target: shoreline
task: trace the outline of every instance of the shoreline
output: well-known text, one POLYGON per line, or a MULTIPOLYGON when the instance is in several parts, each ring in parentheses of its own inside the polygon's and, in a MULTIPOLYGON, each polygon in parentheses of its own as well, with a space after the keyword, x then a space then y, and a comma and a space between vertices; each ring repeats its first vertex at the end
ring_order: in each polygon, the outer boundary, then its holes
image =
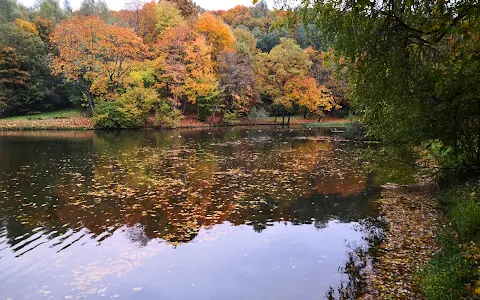
POLYGON ((437 197, 437 188, 433 180, 429 179, 413 185, 404 186, 390 185, 384 185, 381 193, 381 197, 378 201, 380 214, 386 222, 385 235, 385 241, 374 251, 372 267, 365 271, 365 293, 360 299, 368 300, 379 299, 425 299, 425 296, 418 285, 419 281, 418 275, 422 269, 441 248, 438 242, 438 235, 447 223, 446 218, 438 204, 437 197))
MULTIPOLYGON (((126 129, 116 129, 108 130, 94 128, 92 119, 88 118, 83 118, 81 119, 71 119, 61 120, 53 119, 33 120, 11 121, 0 120, 0 132, 5 131, 101 131, 124 130, 126 129)), ((173 128, 162 127, 160 128, 156 128, 148 126, 144 128, 132 129, 127 129, 140 131, 145 130, 165 130, 206 128, 220 128, 239 127, 262 126, 280 126, 284 127, 299 126, 307 128, 344 128, 348 122, 348 120, 337 121, 320 123, 316 122, 292 122, 289 124, 284 124, 276 122, 263 121, 255 122, 243 122, 232 124, 217 124, 213 125, 197 123, 196 125, 190 125, 186 124, 173 128)))

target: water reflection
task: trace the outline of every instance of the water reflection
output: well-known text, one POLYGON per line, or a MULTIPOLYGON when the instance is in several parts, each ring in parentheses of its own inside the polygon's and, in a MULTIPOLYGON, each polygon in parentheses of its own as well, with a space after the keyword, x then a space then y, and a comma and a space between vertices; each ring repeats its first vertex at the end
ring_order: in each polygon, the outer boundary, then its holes
POLYGON ((374 187, 374 178, 356 157, 353 145, 314 141, 303 137, 321 134, 315 130, 260 129, 195 130, 100 133, 86 132, 54 132, 0 133, 0 271, 1 296, 23 298, 32 295, 58 298, 108 296, 177 299, 229 299, 290 298, 286 295, 316 299, 340 281, 338 269, 345 259, 346 241, 360 240, 362 235, 354 230, 355 223, 375 214, 371 201, 379 192, 374 187), (280 267, 287 261, 290 274, 294 268, 296 277, 286 277, 280 267), (189 281, 195 281, 197 289, 174 291, 190 285, 189 281), (28 279, 30 290, 17 288, 28 279), (118 283, 125 282, 134 285, 136 279, 139 286, 125 287, 118 283), (48 275, 43 279, 33 279, 39 274, 48 275), (161 280, 165 284, 160 287, 154 278, 161 280), (264 282, 262 286, 256 286, 255 280, 264 282), (291 264, 294 259, 300 260, 296 265, 291 264), (247 257, 252 251, 257 257, 247 257))

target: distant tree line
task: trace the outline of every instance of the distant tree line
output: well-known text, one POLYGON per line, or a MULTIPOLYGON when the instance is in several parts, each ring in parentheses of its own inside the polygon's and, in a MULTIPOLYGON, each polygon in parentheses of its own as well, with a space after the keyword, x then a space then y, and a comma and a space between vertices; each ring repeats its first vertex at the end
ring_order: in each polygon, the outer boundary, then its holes
POLYGON ((55 109, 72 105, 83 105, 92 112, 97 128, 130 128, 143 127, 148 118, 153 117, 157 126, 176 127, 185 114, 194 114, 201 120, 207 120, 212 123, 249 114, 252 108, 263 106, 273 115, 286 117, 298 113, 322 116, 324 112, 339 109, 347 104, 345 97, 348 87, 336 70, 342 70, 341 62, 327 48, 317 26, 313 23, 305 25, 299 17, 292 22, 287 12, 269 8, 264 0, 252 7, 238 6, 226 11, 205 11, 190 0, 175 0, 145 3, 139 0, 128 1, 124 10, 111 11, 104 1, 84 0, 76 12, 67 0, 61 5, 57 0, 40 0, 32 7, 28 8, 19 4, 14 0, 0 0, 0 117, 55 109))

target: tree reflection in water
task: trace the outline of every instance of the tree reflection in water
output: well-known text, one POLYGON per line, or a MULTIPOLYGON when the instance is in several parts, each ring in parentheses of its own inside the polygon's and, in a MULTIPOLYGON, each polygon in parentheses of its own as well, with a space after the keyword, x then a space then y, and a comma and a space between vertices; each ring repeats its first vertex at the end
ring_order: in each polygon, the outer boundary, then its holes
POLYGON ((195 130, 128 132, 44 133, 0 134, 0 194, 0 243, 3 238, 7 245, 0 248, 0 258, 3 251, 12 251, 16 257, 21 257, 43 244, 49 244, 59 253, 79 243, 83 245, 93 241, 100 246, 120 232, 130 241, 142 249, 155 240, 171 246, 186 245, 199 238, 200 232, 225 224, 236 226, 250 226, 255 232, 263 233, 273 226, 283 224, 290 226, 313 225, 318 231, 323 230, 334 220, 340 223, 354 223, 377 215, 371 200, 380 194, 373 175, 356 153, 357 145, 325 142, 305 138, 320 134, 312 130, 262 129, 195 130))

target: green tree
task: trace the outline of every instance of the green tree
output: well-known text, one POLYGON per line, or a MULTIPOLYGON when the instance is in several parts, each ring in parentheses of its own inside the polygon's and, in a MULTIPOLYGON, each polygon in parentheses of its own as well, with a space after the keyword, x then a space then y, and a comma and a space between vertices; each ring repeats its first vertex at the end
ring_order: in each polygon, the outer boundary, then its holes
POLYGON ((73 14, 73 9, 69 0, 64 0, 63 3, 63 8, 66 14, 69 16, 73 14))
POLYGON ((182 13, 176 6, 176 5, 170 2, 161 2, 156 6, 157 21, 156 26, 157 32, 160 36, 166 31, 171 28, 178 26, 182 26, 187 25, 182 15, 182 13))
MULTIPOLYGON (((14 49, 14 53, 6 54, 16 61, 17 70, 28 73, 28 80, 22 79, 27 83, 16 86, 10 85, 8 88, 11 92, 7 104, 3 109, 3 115, 8 115, 27 112, 33 110, 42 110, 50 108, 59 99, 55 99, 55 87, 49 66, 49 61, 47 47, 39 37, 17 25, 12 23, 0 24, 0 44, 2 44, 10 49, 14 49)), ((5 74, 6 77, 12 76, 14 78, 17 72, 5 74)), ((8 73, 8 70, 1 70, 8 73)))
POLYGON ((275 29, 269 32, 262 32, 259 28, 255 28, 252 32, 257 39, 257 48, 258 48, 263 52, 267 53, 269 52, 276 46, 281 43, 280 42, 281 38, 288 38, 289 36, 288 32, 284 29, 275 29))
POLYGON ((439 140, 456 157, 456 161, 476 172, 480 171, 480 87, 480 61, 478 53, 480 46, 480 3, 476 1, 432 1, 410 0, 374 1, 314 1, 308 4, 306 16, 313 19, 333 45, 337 52, 350 62, 350 80, 355 88, 354 97, 359 108, 364 108, 364 121, 371 136, 393 144, 416 145, 425 140, 439 140))
POLYGON ((61 6, 58 0, 39 0, 35 5, 34 10, 35 8, 35 14, 44 19, 49 19, 55 24, 59 23, 66 18, 67 14, 66 13, 61 6))
POLYGON ((104 20, 104 21, 108 21, 110 17, 108 6, 104 0, 83 0, 78 11, 78 14, 84 16, 98 16, 104 20))
POLYGON ((254 35, 249 31, 240 27, 238 27, 232 32, 235 37, 236 41, 236 50, 239 52, 246 54, 249 58, 253 60, 254 56, 256 53, 256 39, 254 35))
POLYGON ((255 4, 255 5, 252 10, 252 17, 255 18, 263 18, 267 16, 269 10, 268 5, 265 0, 262 0, 255 4))
POLYGON ((22 69, 23 67, 16 56, 15 49, 4 45, 0 43, 0 116, 4 115, 7 112, 16 104, 12 100, 16 101, 16 94, 25 89, 29 78, 29 73, 22 69))
POLYGON ((0 0, 0 23, 11 22, 15 21, 15 19, 20 17, 19 7, 16 1, 14 0, 0 0))

